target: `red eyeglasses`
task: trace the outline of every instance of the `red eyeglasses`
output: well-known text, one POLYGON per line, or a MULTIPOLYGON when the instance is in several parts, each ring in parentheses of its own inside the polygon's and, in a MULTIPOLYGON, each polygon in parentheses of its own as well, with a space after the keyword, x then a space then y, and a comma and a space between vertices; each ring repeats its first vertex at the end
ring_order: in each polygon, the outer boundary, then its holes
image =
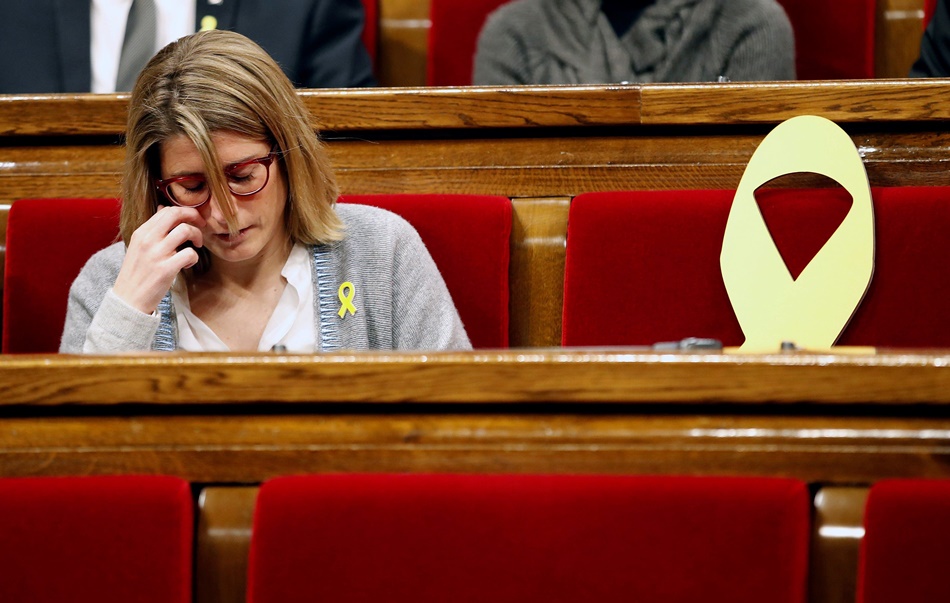
MULTIPOLYGON (((269 167, 279 156, 279 151, 273 149, 265 156, 229 165, 224 170, 228 188, 234 195, 244 197, 253 195, 264 189, 269 181, 269 167)), ((155 187, 175 205, 186 207, 199 207, 210 201, 211 191, 203 174, 179 176, 163 180, 155 180, 155 187)))

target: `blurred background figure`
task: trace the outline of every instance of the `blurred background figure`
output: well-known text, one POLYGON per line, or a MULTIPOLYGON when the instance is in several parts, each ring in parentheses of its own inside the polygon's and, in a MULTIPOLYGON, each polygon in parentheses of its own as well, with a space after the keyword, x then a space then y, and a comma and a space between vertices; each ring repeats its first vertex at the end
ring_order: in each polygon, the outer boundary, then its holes
POLYGON ((376 85, 370 57, 360 38, 365 20, 361 0, 4 0, 0 9, 0 55, 6 58, 0 66, 0 93, 91 92, 128 91, 139 71, 157 50, 172 41, 202 29, 234 30, 253 39, 275 58, 291 81, 298 87, 352 87, 376 85))
POLYGON ((926 5, 926 16, 929 20, 921 41, 919 57, 910 69, 910 77, 950 77, 950 4, 945 0, 940 0, 936 2, 928 1, 926 5))
POLYGON ((479 37, 474 69, 475 85, 616 83, 621 82, 680 82, 778 80, 795 80, 795 53, 792 27, 782 7, 774 0, 516 0, 497 9, 487 21, 479 37))

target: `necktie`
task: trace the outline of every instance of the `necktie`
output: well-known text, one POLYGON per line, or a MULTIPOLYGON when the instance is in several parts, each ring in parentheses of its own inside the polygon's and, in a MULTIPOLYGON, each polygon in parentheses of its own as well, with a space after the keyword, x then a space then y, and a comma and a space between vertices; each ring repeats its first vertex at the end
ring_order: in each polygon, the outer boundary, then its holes
POLYGON ((156 26, 155 8, 153 0, 133 0, 128 17, 118 71, 116 87, 116 91, 126 91, 131 90, 139 73, 154 53, 155 48, 156 26))

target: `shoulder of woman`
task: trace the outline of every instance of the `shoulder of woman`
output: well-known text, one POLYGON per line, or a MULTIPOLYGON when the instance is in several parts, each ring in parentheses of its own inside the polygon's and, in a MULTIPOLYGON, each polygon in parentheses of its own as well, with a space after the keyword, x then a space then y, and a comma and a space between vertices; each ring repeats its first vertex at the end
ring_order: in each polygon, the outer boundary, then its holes
POLYGON ((503 4, 491 12, 486 18, 484 25, 485 29, 503 28, 518 28, 526 24, 535 23, 545 9, 545 7, 540 0, 515 0, 503 4))
POLYGON ((341 203, 336 206, 337 213, 344 225, 344 239, 359 238, 371 236, 377 239, 396 239, 411 236, 419 237, 414 227, 403 217, 391 211, 373 206, 354 203, 341 203))
POLYGON ((784 21, 789 21, 787 15, 781 5, 777 0, 726 0, 721 3, 722 7, 722 11, 721 15, 742 20, 771 21, 778 19, 784 21))

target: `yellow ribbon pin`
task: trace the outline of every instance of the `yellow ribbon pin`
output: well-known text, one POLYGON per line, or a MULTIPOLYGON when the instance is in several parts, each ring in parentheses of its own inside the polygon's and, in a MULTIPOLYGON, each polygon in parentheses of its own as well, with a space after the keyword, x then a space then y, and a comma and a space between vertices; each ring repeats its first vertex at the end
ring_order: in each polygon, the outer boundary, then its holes
POLYGON ((348 281, 341 284, 338 292, 338 296, 342 306, 338 312, 339 317, 343 318, 347 312, 355 316, 356 309, 352 302, 355 295, 355 286, 350 282, 348 281))

